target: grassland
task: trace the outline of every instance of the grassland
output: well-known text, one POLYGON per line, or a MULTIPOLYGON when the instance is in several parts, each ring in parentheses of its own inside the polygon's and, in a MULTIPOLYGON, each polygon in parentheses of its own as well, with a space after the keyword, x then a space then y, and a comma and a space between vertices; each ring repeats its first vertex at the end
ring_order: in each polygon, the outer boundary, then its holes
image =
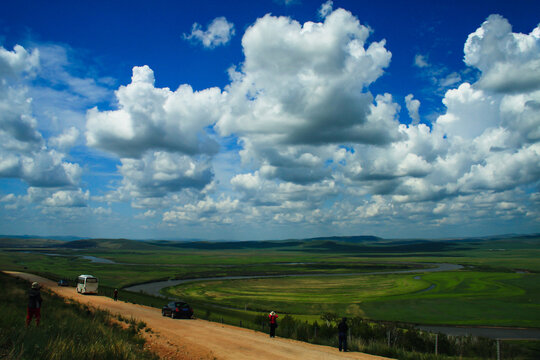
POLYGON ((245 307, 262 311, 273 309, 283 313, 319 315, 326 312, 332 312, 349 316, 361 316, 372 319, 432 324, 513 326, 540 327, 540 275, 509 273, 461 271, 457 272, 423 274, 421 278, 415 275, 382 275, 331 277, 301 277, 216 281, 183 284, 169 290, 171 295, 187 299, 193 302, 209 302, 235 308, 245 307))
POLYGON ((507 273, 467 271, 465 272, 439 273, 426 274, 422 278, 436 286, 432 290, 419 293, 407 293, 395 296, 375 297, 362 304, 362 308, 370 317, 384 320, 403 321, 419 323, 467 325, 515 326, 532 327, 540 327, 540 274, 507 273))
POLYGON ((359 310, 358 304, 370 297, 387 295, 388 296, 418 291, 428 286, 425 281, 414 280, 413 276, 379 275, 380 276, 296 277, 261 279, 237 280, 199 282, 180 285, 169 290, 171 295, 195 301, 209 301, 231 307, 238 307, 242 306, 261 311, 273 309, 283 313, 320 315, 325 312, 333 312, 351 315, 364 315, 353 311, 359 310))
POLYGON ((315 276, 307 277, 197 282, 173 289, 173 294, 190 300, 196 307, 220 317, 223 307, 231 307, 242 313, 245 309, 256 311, 272 309, 293 314, 303 319, 314 319, 324 312, 362 316, 373 319, 415 322, 433 324, 496 325, 540 327, 539 311, 540 236, 444 241, 408 240, 397 241, 365 238, 329 238, 264 242, 208 242, 182 243, 162 241, 146 242, 123 240, 84 240, 67 242, 32 240, 26 243, 26 239, 0 240, 0 263, 4 269, 34 272, 55 279, 62 278, 73 279, 82 272, 97 275, 105 288, 118 287, 158 280, 250 275, 309 274, 315 276), (428 267, 432 263, 442 262, 466 265, 466 271, 423 274, 420 280, 409 274, 324 277, 319 275, 356 273, 428 267), (80 258, 84 255, 95 256, 117 262, 113 264, 94 263, 80 258), (22 253, 19 243, 25 245, 22 253), (63 256, 45 255, 52 253, 63 256))

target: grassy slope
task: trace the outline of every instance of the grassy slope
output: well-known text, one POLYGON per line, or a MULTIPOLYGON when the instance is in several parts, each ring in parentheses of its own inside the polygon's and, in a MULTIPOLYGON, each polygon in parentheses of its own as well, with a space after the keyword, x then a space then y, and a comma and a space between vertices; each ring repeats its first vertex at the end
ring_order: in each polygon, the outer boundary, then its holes
POLYGON ((137 327, 133 327, 129 330, 122 330, 112 319, 108 313, 97 310, 93 310, 75 303, 67 303, 57 296, 42 291, 43 302, 41 326, 36 328, 33 322, 29 329, 25 329, 25 322, 28 283, 0 273, 0 287, 2 291, 0 302, 0 359, 53 359, 57 360, 86 359, 118 360, 157 359, 155 355, 143 350, 144 340, 137 335, 137 327))

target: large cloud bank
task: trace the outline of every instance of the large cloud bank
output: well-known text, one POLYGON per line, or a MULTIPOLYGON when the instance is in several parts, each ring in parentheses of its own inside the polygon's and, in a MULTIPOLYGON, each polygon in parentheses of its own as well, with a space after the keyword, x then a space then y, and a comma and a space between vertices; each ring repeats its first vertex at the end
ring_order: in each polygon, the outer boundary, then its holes
POLYGON ((85 207, 89 198, 89 191, 84 192, 78 187, 82 174, 82 168, 77 164, 66 160, 67 153, 77 140, 79 132, 74 126, 55 136, 46 139, 40 130, 34 114, 33 100, 30 94, 30 82, 42 73, 40 50, 28 51, 17 44, 11 52, 0 46, 0 177, 19 179, 28 185, 27 194, 18 197, 10 194, 2 198, 6 208, 15 210, 26 204, 33 204, 43 209, 58 208, 85 207))
POLYGON ((32 100, 25 85, 25 79, 32 76, 39 68, 39 51, 35 50, 30 53, 22 47, 17 45, 12 52, 0 46, 0 172, 0 177, 7 177, 20 178, 31 186, 42 187, 54 187, 76 185, 81 175, 81 170, 78 165, 64 161, 64 154, 54 149, 49 149, 41 133, 38 129, 38 124, 32 113, 32 100))
MULTIPOLYGON (((366 43, 370 31, 347 11, 339 9, 325 14, 324 22, 300 24, 289 18, 268 15, 260 19, 245 32, 242 42, 246 59, 240 68, 231 70, 231 83, 226 89, 226 102, 216 127, 221 135, 236 135, 242 147, 240 153, 243 166, 253 171, 238 174, 231 179, 231 185, 242 201, 251 206, 241 208, 245 219, 263 222, 343 225, 346 229, 349 224, 407 224, 419 220, 423 225, 472 224, 479 220, 526 218, 534 222, 539 220, 538 183, 540 176, 540 118, 539 93, 540 26, 528 34, 514 34, 508 21, 497 15, 490 16, 467 40, 464 48, 466 64, 480 72, 476 83, 463 83, 447 91, 442 101, 447 110, 429 126, 419 123, 420 102, 410 94, 405 100, 413 123, 408 126, 400 124, 397 117, 399 106, 389 93, 374 96, 366 89, 382 74, 392 58, 383 40, 366 43)), ((186 206, 179 206, 178 213, 185 214, 186 206)), ((169 210, 166 220, 176 219, 169 210)), ((224 218, 231 219, 228 207, 224 218)))
POLYGON ((116 95, 119 106, 119 110, 100 112, 96 107, 88 111, 87 118, 87 129, 86 136, 88 145, 110 152, 120 157, 122 164, 119 169, 124 178, 119 192, 131 198, 161 197, 185 189, 202 189, 212 181, 213 173, 208 158, 218 152, 219 144, 209 136, 206 128, 217 121, 222 100, 222 92, 216 87, 197 92, 188 85, 182 85, 174 92, 166 88, 155 88, 153 71, 147 66, 133 68, 132 84, 118 88, 116 95))
MULTIPOLYGON (((95 106, 87 111, 85 129, 70 127, 46 140, 38 129, 26 83, 40 68, 39 54, 17 46, 12 52, 0 47, 0 176, 19 178, 31 186, 25 198, 46 208, 85 207, 91 194, 79 188, 82 168, 64 158, 84 130, 87 145, 119 160, 118 173, 121 177, 112 191, 94 200, 103 202, 128 201, 141 212, 137 218, 161 220, 159 226, 193 225, 246 227, 300 224, 298 228, 315 229, 326 226, 333 233, 373 231, 391 223, 394 229, 410 229, 411 224, 420 224, 432 235, 440 226, 458 224, 469 230, 478 222, 485 224, 509 221, 540 222, 540 25, 527 34, 516 34, 506 19, 494 14, 467 38, 464 47, 464 63, 478 74, 477 81, 463 82, 456 72, 442 100, 445 110, 431 121, 421 118, 421 100, 412 93, 400 100, 387 93, 374 94, 370 88, 390 65, 392 55, 384 39, 370 39, 373 31, 345 9, 333 9, 330 1, 320 9, 321 21, 300 23, 291 18, 266 15, 248 27, 241 40, 245 61, 229 69, 230 82, 223 90, 216 87, 196 91, 187 83, 174 90, 156 87, 153 71, 147 65, 134 67, 131 82, 115 90, 116 108, 104 111, 95 106), (401 106, 406 108, 413 123, 399 117, 401 106)), ((424 58, 416 56, 417 71, 430 66, 424 58)), ((7 195, 0 201, 14 207, 15 199, 7 195)), ((110 210, 99 207, 95 214, 110 214, 110 210)), ((202 43, 213 27, 206 34, 199 29, 202 43)), ((234 25, 227 23, 229 36, 234 25)))

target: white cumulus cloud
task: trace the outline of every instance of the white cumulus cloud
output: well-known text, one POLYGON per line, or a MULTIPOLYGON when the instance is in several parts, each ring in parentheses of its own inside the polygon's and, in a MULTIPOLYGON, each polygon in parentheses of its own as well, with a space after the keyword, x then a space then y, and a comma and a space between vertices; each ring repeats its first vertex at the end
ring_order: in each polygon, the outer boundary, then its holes
POLYGON ((420 121, 419 111, 420 105, 420 101, 413 98, 415 97, 411 94, 410 94, 405 97, 406 105, 410 118, 413 120, 413 124, 418 124, 420 121))
POLYGON ((199 42, 206 48, 214 48, 218 46, 227 44, 235 33, 234 24, 227 21, 226 17, 217 17, 208 25, 207 30, 202 30, 201 24, 193 23, 191 34, 184 34, 184 38, 193 41, 199 42))
POLYGON ((318 181, 330 177, 330 169, 323 166, 332 157, 338 143, 359 143, 382 144, 389 143, 398 136, 394 106, 388 102, 391 97, 376 97, 375 104, 372 94, 363 90, 383 74, 383 69, 389 65, 391 54, 385 47, 385 41, 366 43, 370 30, 348 11, 338 9, 327 14, 322 23, 307 22, 303 25, 290 18, 267 15, 259 19, 246 32, 242 40, 245 59, 240 69, 230 71, 232 82, 226 89, 227 101, 224 112, 216 126, 222 136, 233 134, 239 137, 244 149, 240 154, 245 162, 253 162, 265 176, 301 183, 318 181))
POLYGON ((133 68, 132 82, 126 86, 121 86, 116 92, 119 109, 110 111, 100 111, 96 108, 89 110, 87 116, 87 126, 86 137, 88 145, 108 151, 125 158, 139 158, 148 150, 160 150, 183 153, 191 155, 200 154, 215 154, 218 149, 217 143, 207 135, 205 127, 214 123, 218 119, 222 96, 219 88, 211 88, 200 91, 195 91, 188 85, 182 85, 174 92, 166 88, 154 88, 154 72, 147 66, 133 68))
POLYGON ((32 100, 29 96, 28 81, 40 72, 40 52, 36 50, 28 51, 21 46, 17 45, 12 52, 0 47, 0 177, 19 178, 31 186, 42 187, 51 187, 74 186, 79 182, 82 171, 78 164, 64 161, 65 154, 47 148, 43 137, 38 128, 38 123, 33 113, 32 100))
POLYGON ((504 93, 513 92, 526 92, 540 89, 540 25, 533 29, 530 34, 514 33, 508 20, 499 15, 492 15, 474 32, 469 35, 464 47, 466 64, 477 68, 483 72, 478 84, 482 88, 504 93))

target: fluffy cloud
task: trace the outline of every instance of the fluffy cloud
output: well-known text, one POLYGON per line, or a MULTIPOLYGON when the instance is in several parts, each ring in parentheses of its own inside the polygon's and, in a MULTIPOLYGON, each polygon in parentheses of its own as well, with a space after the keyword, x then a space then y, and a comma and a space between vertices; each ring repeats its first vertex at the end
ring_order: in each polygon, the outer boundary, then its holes
POLYGON ((240 205, 238 200, 231 200, 230 198, 222 199, 217 201, 211 198, 206 198, 194 204, 189 204, 178 207, 174 210, 168 211, 163 214, 163 221, 171 223, 178 222, 196 222, 215 223, 228 224, 233 222, 233 218, 237 213, 241 212, 240 205))
POLYGON ((529 34, 513 33, 512 28, 508 21, 500 15, 491 15, 476 31, 468 36, 464 49, 466 63, 479 69, 483 73, 478 83, 482 88, 504 93, 521 92, 527 92, 540 89, 540 24, 529 34))
POLYGON ((425 56, 421 54, 416 54, 414 60, 414 65, 420 68, 430 67, 428 66, 430 66, 425 56))
POLYGON ((0 76, 3 78, 12 76, 16 77, 21 73, 34 73, 39 67, 39 51, 35 50, 29 53, 25 48, 19 45, 15 45, 13 51, 10 51, 0 46, 0 76))
POLYGON ((121 191, 129 193, 130 197, 134 198, 157 197, 163 197, 168 193, 181 191, 182 189, 191 188, 201 190, 210 183, 213 177, 213 173, 210 164, 207 160, 202 160, 196 161, 188 156, 179 154, 163 152, 154 152, 146 154, 141 160, 135 159, 122 159, 122 164, 119 169, 120 172, 124 178, 122 184, 121 191))
MULTIPOLYGON (((249 207, 244 214, 245 219, 271 219, 276 223, 290 222, 343 224, 375 219, 430 219, 433 226, 455 222, 459 218, 449 215, 448 209, 467 211, 473 217, 482 213, 468 198, 474 194, 476 200, 499 191, 511 193, 514 189, 536 183, 540 177, 537 144, 539 131, 538 94, 530 91, 505 95, 483 86, 483 72, 478 83, 464 83, 446 92, 443 102, 447 109, 431 126, 419 124, 419 101, 409 94, 404 100, 413 122, 410 126, 398 125, 399 107, 388 94, 373 96, 364 89, 379 77, 391 57, 383 42, 364 46, 369 30, 359 24, 351 14, 341 9, 327 12, 325 22, 300 24, 288 18, 265 16, 248 29, 242 41, 246 58, 240 70, 231 70, 231 84, 226 90, 225 111, 216 126, 222 135, 236 134, 242 147, 240 154, 244 166, 253 168, 253 172, 236 175, 231 180, 232 188, 249 207), (361 71, 354 66, 367 63, 372 64, 361 71), (345 192, 349 197, 334 203, 345 192), (447 205, 459 198, 459 205, 447 205), (379 56, 370 56, 375 47, 379 56), (362 48, 357 53, 348 50, 362 48)), ((446 87, 460 83, 459 73, 450 73, 440 81, 446 87)), ((417 57, 417 66, 429 66, 424 57, 417 57)), ((514 211, 512 216, 531 216, 529 211, 514 211)), ((506 58, 508 63, 519 67, 521 62, 506 58)), ((520 71, 526 71, 529 65, 523 65, 520 71)))
POLYGON ((348 11, 338 9, 326 15, 323 23, 308 22, 303 25, 289 18, 267 15, 259 19, 246 32, 242 40, 245 57, 241 70, 230 70, 232 82, 227 88, 227 102, 225 109, 216 126, 221 135, 237 134, 244 147, 242 154, 243 159, 253 160, 268 177, 303 183, 321 180, 329 176, 329 169, 324 168, 325 162, 334 156, 327 146, 345 143, 387 144, 399 136, 393 104, 388 103, 389 97, 377 97, 375 104, 372 95, 364 90, 383 73, 383 69, 388 66, 392 54, 385 49, 385 40, 365 44, 371 30, 364 26, 348 11))
POLYGON ((487 129, 497 126, 500 122, 499 110, 497 104, 500 100, 500 96, 492 95, 474 87, 467 83, 463 83, 456 89, 448 90, 442 102, 447 108, 447 113, 437 118, 437 125, 448 137, 457 136, 466 139, 472 139, 478 137, 487 129))
POLYGON ((156 206, 167 194, 189 189, 201 190, 211 183, 213 175, 210 159, 218 150, 218 143, 209 136, 206 128, 216 122, 219 115, 223 97, 219 88, 212 88, 196 92, 188 85, 182 85, 174 92, 166 88, 154 88, 154 72, 147 66, 133 68, 132 83, 126 86, 121 86, 116 92, 119 110, 100 112, 96 107, 87 112, 87 145, 111 152, 121 158, 119 170, 124 179, 115 196, 107 197, 110 199, 133 199, 136 207, 156 206))
POLYGON ((79 182, 81 174, 81 169, 79 165, 63 161, 64 155, 51 150, 50 152, 41 152, 29 156, 5 153, 0 161, 0 177, 4 177, 19 178, 31 186, 46 187, 51 187, 74 186, 79 182))
POLYGON ((48 152, 41 152, 32 157, 23 157, 20 163, 19 176, 31 186, 48 187, 74 186, 79 182, 82 172, 80 165, 63 161, 64 155, 53 150, 48 152))
POLYGON ((58 148, 64 151, 73 147, 79 137, 79 131, 76 127, 71 127, 63 132, 63 133, 55 137, 49 138, 49 145, 54 146, 52 147, 58 148))
POLYGON ((121 86, 116 92, 119 110, 101 112, 96 108, 89 110, 87 116, 87 128, 86 137, 88 145, 108 151, 125 158, 140 158, 146 151, 159 150, 177 152, 190 155, 203 154, 215 154, 218 149, 217 143, 208 136, 205 128, 215 122, 219 114, 219 106, 222 100, 221 91, 217 88, 212 88, 196 92, 188 85, 182 85, 174 92, 166 88, 154 88, 154 72, 147 66, 133 68, 132 83, 126 86, 121 86))
POLYGON ((414 95, 410 94, 405 97, 406 105, 410 118, 413 120, 413 124, 417 124, 420 122, 419 109, 420 105, 420 101, 416 99, 413 99, 414 95))
POLYGON ((531 75, 532 80, 537 74, 530 72, 532 63, 538 60, 539 53, 539 28, 534 29, 530 35, 512 33, 510 25, 507 20, 497 15, 492 15, 473 33, 469 36, 465 45, 465 62, 481 71, 480 79, 474 84, 463 83, 456 89, 448 90, 443 101, 447 108, 447 113, 439 117, 433 127, 433 134, 444 134, 450 144, 449 152, 441 157, 435 167, 442 173, 443 168, 453 163, 455 168, 460 170, 454 178, 455 182, 446 184, 447 191, 452 194, 465 194, 477 191, 496 191, 509 190, 524 185, 537 183, 540 178, 539 146, 540 119, 537 108, 540 93, 532 82, 523 82, 514 73, 531 75), (512 67, 512 72, 499 73, 500 66, 512 67))
POLYGON ((67 191, 63 190, 55 192, 49 197, 43 201, 43 205, 51 207, 82 207, 86 206, 89 199, 90 195, 89 191, 84 192, 80 189, 76 191, 67 191))
POLYGON ((328 1, 322 4, 319 10, 319 13, 320 17, 324 18, 330 14, 332 12, 333 8, 333 2, 332 0, 328 0, 328 1))
MULTIPOLYGON (((502 27, 507 38, 521 41, 519 46, 497 46, 503 52, 487 56, 488 43, 482 43, 471 46, 474 38, 490 39, 488 25, 495 20, 503 24, 506 20, 491 16, 470 38, 466 47, 466 62, 482 71, 477 83, 464 83, 447 91, 442 101, 447 110, 430 126, 418 124, 420 102, 409 95, 405 100, 412 122, 411 126, 399 125, 396 119, 399 108, 388 93, 363 103, 357 98, 356 105, 365 106, 363 115, 348 108, 346 99, 339 107, 332 107, 325 97, 325 86, 331 86, 347 68, 332 68, 322 49, 334 39, 322 30, 328 28, 328 18, 341 15, 350 20, 347 13, 337 11, 329 14, 324 24, 298 24, 286 18, 264 17, 246 32, 243 42, 246 60, 241 71, 232 73, 233 82, 228 89, 231 113, 221 118, 217 125, 222 134, 236 134, 241 138, 243 164, 258 169, 253 172, 234 176, 231 181, 234 190, 253 207, 251 213, 280 223, 284 221, 348 223, 386 219, 405 222, 412 219, 424 220, 434 226, 455 223, 466 213, 472 219, 484 217, 490 203, 496 210, 495 216, 535 218, 538 212, 531 211, 534 194, 519 191, 521 187, 537 186, 540 176, 540 163, 538 143, 540 131, 539 92, 526 85, 517 94, 515 89, 504 94, 503 89, 486 86, 486 80, 497 68, 494 64, 503 62, 520 74, 531 70, 530 54, 536 43, 536 28, 530 35, 512 34, 502 27), (318 37, 323 45, 309 53, 309 40, 304 39, 314 28, 322 31, 318 37), (324 121, 333 118, 348 135, 332 133, 332 126, 324 121), (287 38, 274 37, 272 42, 264 36, 271 27, 287 38), (376 127, 369 137, 361 137, 356 131, 359 122, 365 135, 368 126, 376 127), (313 104, 325 104, 325 110, 316 114, 309 111, 313 104), (330 206, 322 204, 334 203, 339 193, 348 193, 348 197, 330 206), (526 206, 517 206, 511 195, 516 194, 526 206), (325 79, 324 75, 331 68, 336 75, 334 79, 325 79), (334 119, 348 113, 355 115, 342 122, 334 119), (504 200, 492 195, 500 192, 506 193, 504 200), (300 136, 302 130, 310 134, 309 138, 300 136), (376 142, 378 129, 384 134, 376 142), (304 40, 295 44, 296 36, 304 40), (284 51, 274 59, 271 55, 284 51), (319 216, 323 206, 325 216, 319 216), (273 83, 270 78, 280 79, 273 83)), ((377 77, 382 67, 370 71, 374 78, 348 79, 366 86, 377 77)), ((449 87, 461 81, 460 74, 452 73, 444 79, 449 87)), ((340 84, 351 94, 352 84, 344 80, 340 84)), ((424 58, 417 58, 418 67, 427 63, 424 58)), ((339 96, 339 90, 331 87, 333 96, 339 96)), ((342 19, 343 29, 351 25, 342 19)), ((360 96, 372 96, 368 93, 355 92, 360 96)), ((341 59, 347 63, 347 55, 341 54, 341 59)))
POLYGON ((80 189, 74 190, 60 190, 35 187, 29 187, 25 199, 29 203, 36 204, 44 208, 50 207, 53 208, 63 208, 82 207, 86 207, 90 197, 89 191, 84 192, 80 189))
POLYGON ((0 47, 0 177, 20 178, 30 185, 38 187, 52 187, 73 186, 78 183, 81 175, 81 168, 76 164, 64 161, 65 154, 47 148, 42 135, 38 129, 38 121, 33 117, 32 100, 28 95, 27 81, 36 75, 40 69, 40 54, 38 50, 29 51, 18 45, 11 52, 0 47))
MULTIPOLYGON (((405 106, 413 123, 398 118, 401 110, 391 94, 371 94, 370 85, 380 77, 392 59, 384 41, 367 42, 371 31, 349 12, 342 9, 333 10, 331 0, 320 8, 321 21, 301 24, 290 18, 265 15, 246 30, 242 42, 245 59, 238 67, 229 69, 230 83, 223 91, 217 87, 195 92, 189 85, 182 85, 176 90, 155 87, 154 74, 148 66, 134 67, 131 83, 116 89, 117 108, 109 111, 89 110, 86 115, 86 145, 111 153, 119 159, 118 172, 123 179, 111 182, 117 189, 91 201, 130 201, 134 208, 142 209, 136 219, 159 219, 169 226, 206 223, 212 226, 258 224, 273 226, 300 224, 311 230, 326 225, 330 232, 380 231, 381 226, 390 222, 397 228, 410 229, 411 223, 421 222, 432 229, 458 224, 473 230, 475 221, 495 222, 516 219, 539 221, 540 141, 540 90, 537 81, 539 27, 527 35, 513 33, 506 19, 491 15, 481 27, 470 35, 465 46, 465 63, 478 74, 478 81, 462 81, 465 72, 437 71, 424 56, 416 55, 415 65, 436 78, 432 83, 445 91, 442 101, 445 109, 432 123, 420 123, 420 101, 410 94, 405 97, 405 106)), ((50 214, 83 212, 90 200, 90 193, 76 188, 83 172, 78 165, 67 162, 69 149, 76 144, 81 132, 80 126, 61 121, 58 130, 45 138, 38 129, 40 119, 33 112, 32 95, 39 93, 26 87, 26 82, 41 70, 38 53, 18 48, 12 51, 0 50, 0 123, 0 176, 20 178, 31 185, 25 200, 50 214)), ((95 82, 62 75, 62 84, 69 84, 72 93, 89 98, 98 93, 95 82)), ((14 195, 0 198, 4 209, 21 207, 24 200, 14 195)), ((86 213, 98 216, 110 215, 112 208, 97 208, 86 213)), ((50 49, 48 58, 60 63, 58 53, 50 49)))
POLYGON ((365 48, 370 29, 361 25, 351 13, 339 9, 326 16, 324 23, 307 22, 303 25, 289 18, 266 15, 247 30, 242 41, 245 57, 241 72, 231 72, 233 83, 227 88, 229 111, 219 121, 217 125, 222 134, 236 133, 242 135, 265 133, 283 144, 314 144, 358 141, 368 142, 365 132, 385 133, 373 142, 389 141, 386 127, 368 121, 369 108, 372 102, 372 96, 362 90, 382 75, 384 67, 388 66, 391 55, 384 47, 386 41, 374 42, 365 48))
POLYGON ((27 89, 21 80, 38 70, 39 66, 39 51, 36 50, 29 52, 21 46, 16 45, 13 51, 9 51, 0 46, 0 136, 3 148, 21 150, 39 149, 42 141, 42 136, 37 130, 37 123, 32 114, 31 104, 32 100, 27 94, 27 89))
POLYGON ((217 17, 208 26, 207 30, 203 31, 201 27, 198 23, 193 23, 191 34, 184 34, 184 38, 190 40, 200 42, 206 48, 213 48, 218 46, 227 44, 235 33, 234 24, 227 21, 226 17, 217 17))

